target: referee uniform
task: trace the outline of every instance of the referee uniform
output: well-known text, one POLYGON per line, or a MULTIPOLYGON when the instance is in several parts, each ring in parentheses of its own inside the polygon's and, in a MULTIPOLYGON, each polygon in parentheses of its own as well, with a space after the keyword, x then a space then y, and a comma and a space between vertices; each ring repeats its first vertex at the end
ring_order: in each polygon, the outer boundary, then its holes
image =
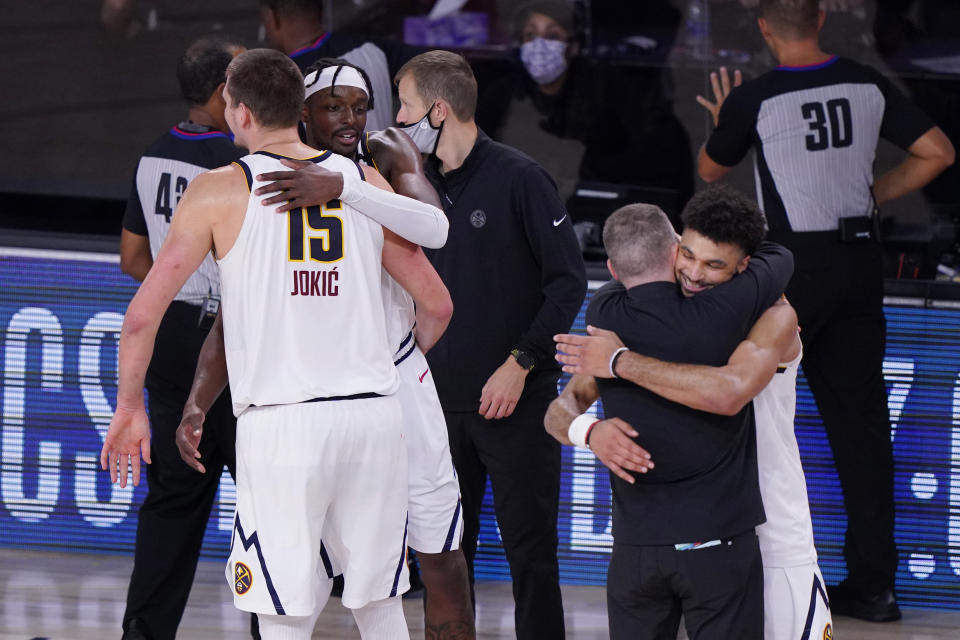
MULTIPOLYGON (((200 328, 201 304, 208 297, 220 298, 219 274, 210 255, 179 292, 161 321, 146 379, 151 429, 152 464, 147 466, 148 493, 139 511, 134 566, 128 591, 123 626, 125 631, 133 627, 153 640, 174 638, 188 598, 205 530, 224 464, 233 473, 235 460, 234 447, 236 423, 232 413, 229 392, 225 391, 207 413, 199 449, 208 472, 202 475, 187 466, 180 458, 175 439, 207 329, 200 328)), ((124 230, 149 237, 151 254, 155 257, 169 229, 176 204, 191 180, 201 173, 230 163, 243 155, 226 133, 185 121, 167 131, 149 147, 138 163, 134 184, 123 219, 124 230)))
POLYGON ((768 220, 769 238, 793 250, 797 267, 786 293, 798 313, 804 344, 803 367, 819 409, 832 447, 849 517, 844 552, 851 589, 868 596, 893 589, 897 562, 894 534, 893 469, 890 427, 882 369, 885 341, 882 256, 875 232, 875 203, 871 192, 876 145, 880 136, 905 149, 935 125, 876 70, 842 58, 832 57, 820 64, 802 67, 780 67, 733 90, 722 105, 717 126, 706 145, 706 153, 712 161, 727 167, 736 165, 752 147, 756 149, 755 164, 758 201, 768 220))

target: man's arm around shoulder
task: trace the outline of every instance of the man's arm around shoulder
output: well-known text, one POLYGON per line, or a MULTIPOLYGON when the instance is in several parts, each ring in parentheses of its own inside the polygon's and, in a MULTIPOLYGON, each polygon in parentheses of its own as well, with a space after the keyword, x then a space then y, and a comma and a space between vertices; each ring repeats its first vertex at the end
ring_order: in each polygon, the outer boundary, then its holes
MULTIPOLYGON (((145 376, 152 354, 155 337, 164 313, 176 294, 214 246, 214 228, 217 223, 224 221, 234 208, 246 202, 247 192, 245 179, 239 167, 230 166, 200 175, 188 187, 175 212, 170 230, 153 266, 127 309, 120 335, 117 406, 101 451, 101 467, 110 471, 112 480, 126 486, 128 465, 132 468, 134 485, 139 484, 141 452, 145 461, 150 462, 150 430, 144 406, 143 387, 145 376)), ((216 248, 221 256, 227 252, 235 239, 222 234, 223 241, 216 248)))
POLYGON ((564 364, 564 371, 576 375, 594 375, 598 377, 618 377, 643 387, 669 400, 703 411, 725 415, 735 415, 768 384, 780 363, 792 360, 799 352, 796 312, 783 300, 767 310, 754 325, 747 337, 734 351, 724 366, 718 367, 667 362, 625 350, 613 361, 613 355, 623 347, 619 338, 611 332, 589 327, 590 336, 558 335, 558 361, 564 364))

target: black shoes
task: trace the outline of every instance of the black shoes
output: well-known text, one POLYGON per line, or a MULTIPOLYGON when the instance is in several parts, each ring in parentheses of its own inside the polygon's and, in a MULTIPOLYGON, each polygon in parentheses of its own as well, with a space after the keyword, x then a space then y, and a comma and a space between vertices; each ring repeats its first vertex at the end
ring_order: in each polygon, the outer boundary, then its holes
POLYGON ((145 626, 140 619, 134 619, 124 624, 124 631, 121 640, 150 640, 150 636, 146 631, 145 626))
POLYGON ((872 622, 885 622, 896 621, 902 617, 893 590, 887 589, 874 596, 864 596, 855 592, 845 581, 839 585, 827 587, 831 613, 839 615, 843 615, 872 622))

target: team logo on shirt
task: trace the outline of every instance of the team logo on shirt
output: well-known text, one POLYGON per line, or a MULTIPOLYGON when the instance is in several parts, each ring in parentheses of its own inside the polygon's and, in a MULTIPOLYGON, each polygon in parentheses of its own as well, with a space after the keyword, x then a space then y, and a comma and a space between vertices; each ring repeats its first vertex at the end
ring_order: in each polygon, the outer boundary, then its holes
POLYGON ((237 594, 242 596, 250 590, 253 581, 252 574, 248 566, 241 562, 236 562, 234 569, 234 587, 237 594))
POLYGON ((484 210, 475 210, 471 213, 469 218, 471 225, 478 229, 483 227, 486 223, 487 219, 484 210))
POLYGON ((832 627, 831 623, 827 623, 824 629, 823 634, 823 640, 833 640, 833 634, 832 627))

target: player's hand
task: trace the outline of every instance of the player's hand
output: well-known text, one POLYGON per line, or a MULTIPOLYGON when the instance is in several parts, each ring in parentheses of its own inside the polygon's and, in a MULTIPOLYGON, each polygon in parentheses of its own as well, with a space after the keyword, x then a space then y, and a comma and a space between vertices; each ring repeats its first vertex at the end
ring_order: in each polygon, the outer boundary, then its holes
POLYGON ((616 475, 630 484, 635 484, 635 479, 630 472, 645 473, 655 467, 650 454, 631 439, 639 435, 631 425, 618 418, 610 418, 597 423, 590 432, 588 445, 598 459, 616 475))
POLYGON ((140 479, 140 462, 141 456, 146 463, 150 465, 150 431, 149 422, 142 403, 136 408, 118 406, 110 423, 100 456, 101 468, 110 472, 111 482, 119 481, 120 487, 126 487, 129 470, 132 466, 132 484, 138 487, 140 479))
POLYGON ((482 389, 479 413, 487 419, 498 419, 510 416, 513 412, 523 390, 528 371, 519 365, 512 356, 508 356, 506 361, 491 375, 482 389))
POLYGON ((319 206, 339 198, 344 188, 343 176, 340 172, 330 171, 313 162, 297 160, 281 159, 282 164, 294 170, 269 172, 257 175, 257 180, 270 183, 255 190, 254 195, 260 196, 268 194, 274 194, 261 202, 265 206, 277 204, 277 212, 281 213, 302 207, 319 206))
POLYGON ((200 463, 201 455, 198 449, 202 435, 205 414, 195 403, 189 402, 184 408, 181 421, 176 432, 176 443, 181 458, 188 466, 201 473, 205 473, 205 467, 200 463))
POLYGON ((719 74, 716 72, 710 72, 710 79, 715 101, 711 102, 699 94, 696 97, 696 101, 711 113, 715 127, 717 125, 719 115, 722 105, 731 92, 733 88, 740 86, 742 83, 742 74, 740 70, 735 70, 733 85, 731 86, 729 74, 726 67, 720 67, 719 74))
POLYGON ((588 325, 587 330, 588 336, 573 334, 560 334, 554 336, 557 350, 555 357, 557 361, 564 365, 562 368, 565 373, 590 375, 599 378, 611 378, 609 363, 614 352, 625 345, 614 332, 594 327, 588 325))

